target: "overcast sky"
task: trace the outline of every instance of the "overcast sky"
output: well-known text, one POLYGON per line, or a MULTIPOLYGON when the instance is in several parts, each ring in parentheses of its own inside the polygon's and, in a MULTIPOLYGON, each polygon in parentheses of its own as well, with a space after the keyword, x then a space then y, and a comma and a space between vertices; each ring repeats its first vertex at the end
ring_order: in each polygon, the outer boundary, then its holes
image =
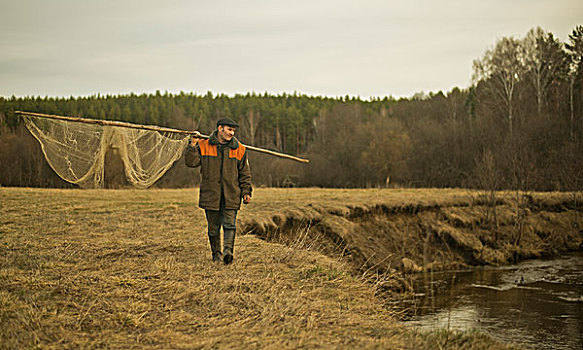
POLYGON ((235 94, 253 91, 274 93, 291 92, 330 96, 410 96, 417 92, 447 91, 456 86, 464 88, 470 85, 473 61, 504 36, 523 37, 530 28, 539 26, 566 41, 574 26, 583 24, 583 0, 507 0, 317 1, 240 1, 171 1, 0 0, 0 95, 83 96, 97 94, 149 93, 156 91, 235 94))

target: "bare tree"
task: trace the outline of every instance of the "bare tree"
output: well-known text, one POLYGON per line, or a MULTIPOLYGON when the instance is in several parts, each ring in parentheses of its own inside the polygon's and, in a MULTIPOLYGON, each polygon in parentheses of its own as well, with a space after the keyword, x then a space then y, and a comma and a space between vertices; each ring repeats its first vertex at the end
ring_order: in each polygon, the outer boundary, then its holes
MULTIPOLYGON (((572 139, 574 135, 574 127, 575 123, 574 118, 574 89, 577 77, 581 77, 580 86, 581 93, 583 96, 583 26, 577 26, 569 36, 569 43, 565 45, 569 54, 570 62, 569 70, 570 84, 570 134, 572 139)), ((583 107, 582 112, 583 114, 583 107)))
POLYGON ((474 74, 473 78, 475 82, 482 81, 486 87, 499 101, 504 110, 506 121, 508 125, 508 129, 511 136, 513 132, 515 99, 517 85, 524 78, 525 66, 525 53, 524 48, 520 41, 510 37, 503 37, 492 50, 487 50, 482 58, 473 62, 474 74))
POLYGON ((242 126, 244 131, 248 138, 247 142, 252 145, 256 144, 255 143, 256 134, 258 129, 259 123, 261 119, 261 112, 252 108, 247 111, 246 116, 242 121, 242 126))
POLYGON ((548 33, 539 27, 530 30, 527 34, 524 40, 525 55, 525 62, 528 72, 527 76, 535 91, 537 104, 537 112, 539 116, 542 112, 542 110, 548 90, 553 82, 558 79, 567 69, 567 58, 561 43, 552 33, 548 33))
POLYGON ((484 191, 483 197, 486 209, 484 220, 484 224, 493 229, 496 235, 499 224, 496 210, 497 200, 496 192, 500 184, 500 176, 494 156, 490 149, 485 149, 480 159, 476 158, 475 180, 479 188, 484 191))

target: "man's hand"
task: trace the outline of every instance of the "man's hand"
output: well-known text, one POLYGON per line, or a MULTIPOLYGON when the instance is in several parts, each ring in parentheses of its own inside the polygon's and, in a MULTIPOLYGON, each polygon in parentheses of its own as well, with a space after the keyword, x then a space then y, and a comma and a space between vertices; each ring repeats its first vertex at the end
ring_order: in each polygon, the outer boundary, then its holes
POLYGON ((251 200, 251 196, 247 194, 243 196, 243 203, 245 204, 249 204, 251 200))
POLYGON ((190 146, 193 147, 197 144, 198 140, 200 140, 200 138, 196 135, 192 135, 189 141, 190 146))

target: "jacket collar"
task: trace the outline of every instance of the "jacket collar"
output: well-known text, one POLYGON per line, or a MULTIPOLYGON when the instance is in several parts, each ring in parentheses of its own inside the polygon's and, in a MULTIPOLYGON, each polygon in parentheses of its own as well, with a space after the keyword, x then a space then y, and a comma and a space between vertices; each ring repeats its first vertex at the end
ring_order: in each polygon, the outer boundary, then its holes
MULTIPOLYGON (((209 141, 211 145, 218 145, 219 143, 219 141, 217 135, 217 131, 215 130, 210 136, 209 141)), ((236 149, 238 148, 239 144, 238 140, 234 137, 226 144, 232 149, 236 149)))

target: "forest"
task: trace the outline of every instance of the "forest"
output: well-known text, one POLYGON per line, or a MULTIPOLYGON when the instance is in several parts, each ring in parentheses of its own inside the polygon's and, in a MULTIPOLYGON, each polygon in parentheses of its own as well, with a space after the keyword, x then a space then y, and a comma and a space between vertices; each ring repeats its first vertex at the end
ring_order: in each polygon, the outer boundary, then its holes
MULTIPOLYGON (((583 183, 583 26, 576 26, 564 43, 552 33, 538 27, 530 30, 522 37, 502 37, 473 61, 472 86, 444 92, 419 93, 407 98, 377 97, 365 100, 358 97, 329 97, 294 94, 249 93, 230 96, 223 94, 184 92, 175 94, 157 91, 151 94, 104 95, 60 97, 0 97, 0 186, 73 187, 57 176, 47 164, 37 141, 30 134, 14 111, 23 111, 150 124, 211 133, 218 118, 229 116, 240 123, 237 136, 243 143, 307 158, 311 161, 306 165, 257 153, 249 154, 254 185, 270 187, 463 187, 489 189, 552 190, 581 190, 583 183)), ((198 171, 186 168, 180 159, 155 186, 176 188, 196 186, 199 180, 198 171)), ((111 155, 107 160, 105 186, 112 188, 128 186, 119 162, 111 155)))

